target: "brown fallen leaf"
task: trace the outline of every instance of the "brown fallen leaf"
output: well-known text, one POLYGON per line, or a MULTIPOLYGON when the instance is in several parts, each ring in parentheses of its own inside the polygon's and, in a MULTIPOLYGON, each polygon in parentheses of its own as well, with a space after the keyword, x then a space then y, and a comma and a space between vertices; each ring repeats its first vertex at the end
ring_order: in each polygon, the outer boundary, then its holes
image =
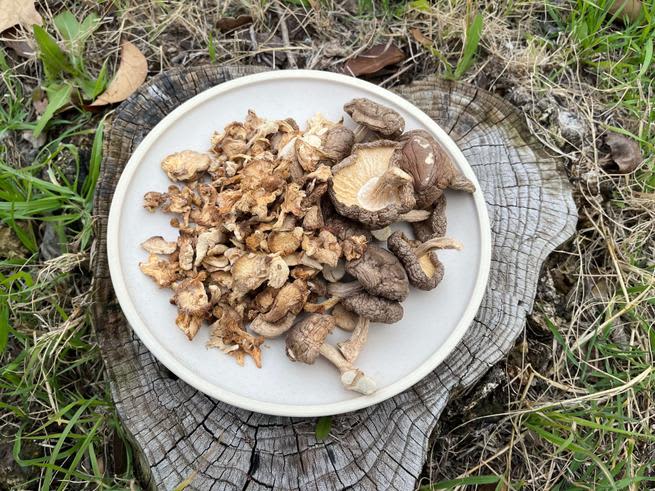
POLYGON ((621 9, 621 13, 619 14, 618 18, 622 19, 626 18, 633 22, 637 20, 641 14, 642 8, 642 2, 639 0, 614 0, 610 5, 609 9, 609 13, 613 15, 621 9))
POLYGON ((433 40, 423 34, 418 28, 411 28, 410 32, 415 41, 425 47, 431 47, 433 44, 433 40))
POLYGON ((625 174, 633 172, 643 161, 643 157, 638 143, 632 139, 617 133, 610 133, 605 136, 605 143, 610 149, 612 163, 605 165, 611 172, 613 170, 621 174, 625 174))
POLYGON ((247 15, 241 15, 235 18, 231 17, 225 17, 218 20, 216 24, 220 32, 228 32, 253 22, 252 16, 247 15))
POLYGON ((35 24, 42 25, 42 19, 40 15, 37 11, 34 4, 35 0, 0 0, 0 33, 9 28, 19 24, 26 28, 30 29, 35 24))
POLYGON ((363 52, 359 55, 347 61, 344 66, 345 72, 355 76, 364 75, 368 75, 376 73, 387 66, 403 61, 405 58, 404 52, 394 45, 378 44, 363 52))
POLYGON ((117 70, 112 80, 107 88, 90 106, 95 107, 120 102, 124 100, 143 84, 147 76, 148 68, 146 58, 137 47, 127 40, 122 43, 121 56, 121 60, 117 70))
POLYGON ((34 46, 29 42, 25 40, 19 39, 4 39, 3 44, 14 51, 20 57, 29 59, 36 55, 36 50, 34 46))

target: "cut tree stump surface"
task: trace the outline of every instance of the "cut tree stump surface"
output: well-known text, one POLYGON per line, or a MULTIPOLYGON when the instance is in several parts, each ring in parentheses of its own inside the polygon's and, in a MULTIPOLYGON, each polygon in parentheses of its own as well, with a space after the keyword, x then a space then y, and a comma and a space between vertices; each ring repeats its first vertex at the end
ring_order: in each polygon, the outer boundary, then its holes
POLYGON ((450 396, 474 384, 488 369, 508 353, 522 329, 533 304, 541 266, 549 253, 573 234, 577 215, 568 181, 556 161, 547 156, 531 136, 520 112, 504 100, 472 85, 426 79, 393 90, 423 110, 449 133, 472 165, 484 192, 491 220, 493 247, 491 270, 487 292, 474 323, 456 350, 432 373, 410 389, 385 402, 357 412, 333 417, 331 434, 324 442, 314 439, 316 419, 275 417, 245 411, 209 398, 178 379, 157 362, 132 331, 121 312, 111 286, 106 257, 106 222, 113 193, 125 163, 146 134, 167 114, 190 97, 216 84, 262 70, 254 67, 203 67, 177 69, 159 74, 142 87, 117 109, 105 134, 104 158, 95 201, 97 244, 94 266, 96 298, 93 316, 117 411, 137 450, 138 463, 147 488, 171 490, 187 479, 189 489, 207 490, 242 489, 414 489, 427 455, 428 439, 450 396))

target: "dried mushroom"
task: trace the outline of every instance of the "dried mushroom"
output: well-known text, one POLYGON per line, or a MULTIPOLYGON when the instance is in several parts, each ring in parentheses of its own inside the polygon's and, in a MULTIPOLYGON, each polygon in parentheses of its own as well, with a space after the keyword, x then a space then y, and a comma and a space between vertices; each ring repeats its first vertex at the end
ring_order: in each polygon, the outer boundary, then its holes
POLYGON ((446 188, 465 191, 471 193, 475 191, 475 185, 459 172, 441 145, 426 130, 412 130, 402 135, 400 141, 401 143, 396 150, 395 160, 401 168, 412 176, 416 195, 416 203, 419 208, 426 208, 433 204, 446 188))
POLYGON ((415 204, 412 176, 395 165, 394 156, 397 142, 382 140, 377 142, 355 145, 351 155, 333 168, 333 177, 329 191, 332 202, 338 213, 375 228, 383 227, 398 220, 399 215, 411 210, 415 204))
POLYGON ((189 181, 194 180, 202 173, 208 170, 211 162, 211 159, 209 155, 189 150, 185 150, 168 156, 162 161, 161 166, 164 171, 171 180, 176 181, 189 181))
POLYGON ((404 133, 405 120, 394 110, 367 99, 354 99, 343 107, 358 126, 353 132, 340 121, 331 121, 318 114, 308 120, 304 130, 292 119, 268 120, 249 110, 244 121, 234 121, 212 136, 209 153, 185 150, 165 157, 160 166, 173 183, 163 192, 150 191, 143 196, 145 209, 171 214, 170 225, 177 230, 177 241, 168 241, 157 235, 141 243, 149 258, 138 267, 159 285, 173 291, 171 302, 177 309, 176 324, 191 341, 207 323, 211 334, 207 345, 221 350, 243 364, 248 355, 261 368, 261 346, 265 339, 286 334, 286 353, 291 360, 311 364, 321 355, 338 367, 344 387, 367 395, 375 390, 375 383, 353 365, 368 338, 370 322, 392 323, 401 319, 410 283, 422 289, 434 288, 443 277, 443 266, 436 256, 436 248, 455 248, 460 244, 444 238, 446 226, 444 188, 474 191, 472 183, 460 175, 444 151, 427 131, 415 130, 404 133), (401 221, 410 222, 420 241, 413 241, 388 226, 401 221), (335 326, 352 333, 349 339, 334 346, 325 341, 335 326), (375 243, 387 241, 390 252, 375 243))
MULTIPOLYGON (((447 227, 446 205, 447 203, 445 195, 443 193, 434 203, 431 208, 430 215, 427 220, 418 222, 412 223, 412 228, 415 235, 419 241, 424 242, 429 240, 434 237, 440 237, 445 235, 447 227)), ((389 238, 387 237, 383 239, 385 241, 389 238)))
POLYGON ((409 282, 404 268, 396 256, 390 252, 377 246, 371 245, 360 258, 346 263, 346 272, 357 278, 367 292, 373 295, 380 296, 393 301, 403 301, 409 293, 409 282))
MULTIPOLYGON (((402 133, 405 126, 405 121, 395 110, 365 98, 357 98, 344 105, 344 111, 357 123, 364 129, 369 130, 382 137, 391 138, 398 138, 402 133)), ((356 141, 363 141, 364 137, 356 137, 356 141)), ((360 134, 364 132, 360 130, 360 134)))
POLYGON ((338 350, 325 342, 328 335, 335 327, 335 321, 330 315, 313 314, 294 325, 287 335, 286 342, 286 348, 287 356, 293 361, 298 361, 308 364, 313 364, 320 354, 337 367, 341 373, 341 382, 347 389, 366 394, 372 394, 376 388, 374 381, 367 377, 358 369, 353 366, 348 360, 344 358, 338 350))
POLYGON ((346 297, 341 300, 341 305, 348 310, 372 321, 390 324, 397 322, 402 319, 404 312, 402 305, 398 302, 393 301, 363 292, 350 296, 346 297))
POLYGON ((439 260, 435 251, 439 249, 451 249, 462 250, 462 245, 457 241, 443 237, 436 237, 422 243, 418 241, 411 241, 401 232, 396 232, 389 237, 387 243, 389 248, 403 264, 410 282, 414 286, 422 290, 432 290, 442 281, 444 273, 444 266, 439 260))

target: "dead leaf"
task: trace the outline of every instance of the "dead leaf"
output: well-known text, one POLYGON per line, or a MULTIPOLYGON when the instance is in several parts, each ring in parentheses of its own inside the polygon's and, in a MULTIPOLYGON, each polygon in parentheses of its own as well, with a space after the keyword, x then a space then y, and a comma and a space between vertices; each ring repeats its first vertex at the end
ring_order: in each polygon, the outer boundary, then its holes
POLYGON ((605 144, 610 148, 611 158, 615 165, 610 164, 605 166, 611 170, 615 170, 621 174, 625 174, 633 172, 643 161, 643 157, 638 143, 632 139, 617 133, 610 133, 605 136, 605 144))
POLYGON ((2 42, 11 49, 19 56, 23 58, 33 58, 36 54, 36 50, 34 46, 26 40, 14 39, 7 39, 2 42))
POLYGON ((433 44, 433 40, 423 34, 418 28, 411 28, 410 32, 415 41, 425 47, 431 47, 433 44))
POLYGON ((252 16, 247 15, 241 15, 235 18, 231 17, 225 17, 218 20, 216 24, 220 32, 228 32, 253 22, 252 16))
POLYGON ((359 55, 347 61, 344 66, 346 73, 356 76, 376 73, 386 66, 394 64, 404 60, 406 55, 395 45, 378 44, 363 52, 359 55))
POLYGON ((90 105, 91 107, 98 106, 120 102, 124 100, 143 84, 147 76, 148 68, 147 61, 145 57, 137 47, 127 40, 122 43, 120 64, 112 80, 106 90, 90 105))
POLYGON ((42 19, 40 15, 37 11, 34 4, 34 0, 0 0, 0 33, 9 28, 19 24, 26 28, 31 28, 35 24, 42 25, 42 19))
POLYGON ((616 0, 611 3, 609 9, 609 13, 613 15, 621 9, 621 11, 618 18, 622 19, 626 18, 633 22, 637 20, 641 14, 642 8, 642 2, 639 0, 616 0))

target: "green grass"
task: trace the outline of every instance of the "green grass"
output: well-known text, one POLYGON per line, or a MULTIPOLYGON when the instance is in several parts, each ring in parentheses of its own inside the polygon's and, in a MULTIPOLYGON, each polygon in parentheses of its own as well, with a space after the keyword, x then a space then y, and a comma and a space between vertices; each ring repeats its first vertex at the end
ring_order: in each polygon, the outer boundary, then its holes
MULTIPOLYGON (((100 169, 103 121, 85 112, 72 113, 72 120, 54 119, 50 127, 56 129, 28 165, 18 166, 5 158, 11 154, 4 140, 0 139, 0 220, 13 231, 25 250, 24 257, 0 260, 0 413, 2 442, 12 442, 10 450, 15 462, 21 467, 24 479, 18 488, 59 489, 89 487, 104 489, 128 487, 132 472, 129 450, 125 466, 117 476, 113 474, 114 457, 108 444, 117 434, 119 442, 122 431, 115 413, 103 374, 97 346, 91 331, 89 313, 90 291, 89 253, 93 237, 92 199, 100 169), (46 224, 54 229, 61 245, 63 255, 46 263, 39 259, 39 246, 42 229, 46 224), (89 141, 87 149, 77 146, 80 141, 89 141)), ((9 69, 4 52, 0 51, 1 91, 6 93, 0 106, 0 134, 8 139, 17 131, 35 129, 35 124, 29 121, 28 101, 23 94, 20 82, 9 69)), ((119 445, 114 452, 123 452, 119 445)))

